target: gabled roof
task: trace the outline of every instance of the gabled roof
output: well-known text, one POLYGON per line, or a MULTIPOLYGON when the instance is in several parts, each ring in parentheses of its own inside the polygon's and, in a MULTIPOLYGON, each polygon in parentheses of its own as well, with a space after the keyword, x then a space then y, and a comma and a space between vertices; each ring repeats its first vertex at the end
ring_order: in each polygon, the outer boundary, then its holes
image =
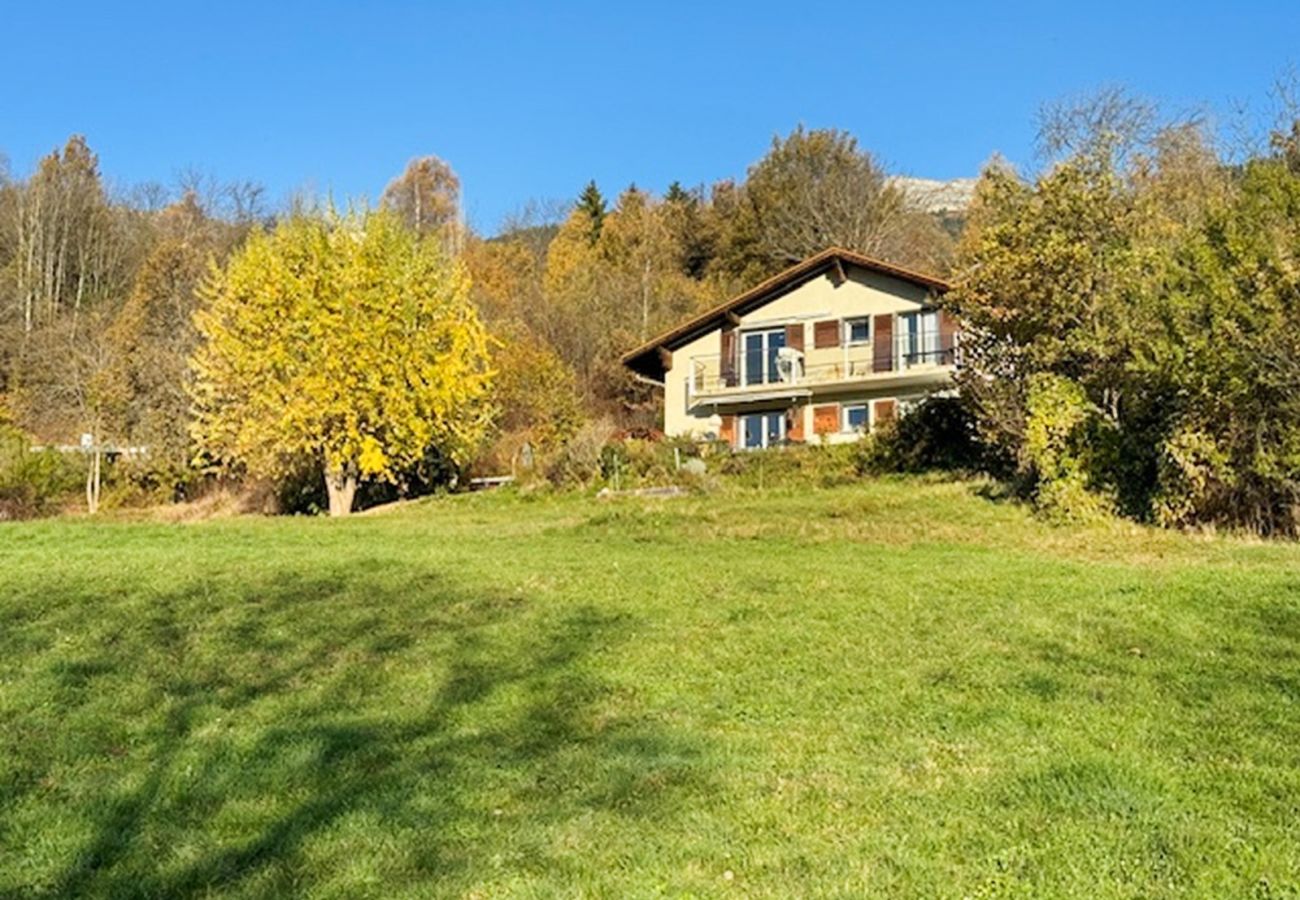
POLYGON ((637 373, 661 382, 667 367, 663 358, 665 354, 725 324, 729 318, 756 309, 830 270, 848 265, 887 275, 944 294, 952 285, 942 279, 917 272, 838 247, 832 247, 789 267, 739 295, 700 314, 644 343, 623 355, 621 362, 637 373))

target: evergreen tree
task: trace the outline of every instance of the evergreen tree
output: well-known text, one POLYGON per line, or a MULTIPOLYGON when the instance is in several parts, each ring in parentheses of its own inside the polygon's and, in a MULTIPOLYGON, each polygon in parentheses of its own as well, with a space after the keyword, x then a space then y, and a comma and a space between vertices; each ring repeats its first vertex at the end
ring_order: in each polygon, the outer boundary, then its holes
POLYGON ((683 206, 692 206, 696 204, 697 200, 696 196, 683 188, 680 182, 675 180, 669 186, 664 196, 665 203, 683 206))
POLYGON ((577 205, 577 210, 585 215, 589 221, 588 241, 590 245, 594 245, 599 238, 607 212, 606 203, 594 180, 591 180, 581 193, 577 205))

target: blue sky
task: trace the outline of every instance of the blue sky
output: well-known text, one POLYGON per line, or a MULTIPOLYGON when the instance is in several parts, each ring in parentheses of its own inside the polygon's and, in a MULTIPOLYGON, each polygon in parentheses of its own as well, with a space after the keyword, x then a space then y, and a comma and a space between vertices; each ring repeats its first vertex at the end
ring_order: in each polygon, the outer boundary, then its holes
POLYGON ((973 175, 995 150, 1020 163, 1031 159, 1034 115, 1043 102, 1110 84, 1123 84, 1178 111, 1206 106, 1224 116, 1243 100, 1262 110, 1271 84, 1288 66, 1300 64, 1300 3, 933 3, 766 3, 542 4, 240 3, 199 4, 3 3, 0 8, 6 39, 0 62, 0 148, 18 175, 73 132, 85 133, 114 184, 171 180, 182 168, 261 182, 275 200, 301 188, 341 197, 375 197, 411 156, 434 153, 448 160, 462 177, 469 220, 485 233, 531 198, 571 198, 593 177, 610 196, 631 182, 658 191, 675 179, 691 184, 741 176, 772 139, 799 124, 847 128, 896 171, 937 179, 973 175))

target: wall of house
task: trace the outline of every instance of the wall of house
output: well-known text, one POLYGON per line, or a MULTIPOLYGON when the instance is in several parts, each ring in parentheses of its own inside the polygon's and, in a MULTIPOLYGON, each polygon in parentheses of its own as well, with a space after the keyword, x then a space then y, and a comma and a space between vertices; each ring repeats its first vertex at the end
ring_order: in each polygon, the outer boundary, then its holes
MULTIPOLYGON (((846 278, 838 283, 830 272, 819 276, 741 317, 740 331, 747 328, 803 324, 805 367, 833 364, 844 360, 845 353, 842 347, 815 349, 813 322, 822 320, 914 311, 931 301, 926 288, 891 276, 850 266, 846 268, 846 278)), ((721 352, 721 329, 716 329, 673 351, 672 367, 665 376, 665 434, 700 437, 719 434, 723 419, 711 408, 687 409, 688 383, 694 357, 715 357, 721 352)), ((811 407, 804 407, 804 435, 812 440, 813 428, 811 407)), ((869 354, 871 348, 865 347, 853 352, 869 354)), ((891 397, 899 390, 893 387, 891 397)))

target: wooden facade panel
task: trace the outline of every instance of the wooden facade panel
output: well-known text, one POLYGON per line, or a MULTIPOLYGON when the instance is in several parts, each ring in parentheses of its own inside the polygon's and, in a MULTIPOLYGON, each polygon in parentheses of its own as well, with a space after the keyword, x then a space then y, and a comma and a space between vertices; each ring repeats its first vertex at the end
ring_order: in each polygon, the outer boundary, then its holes
POLYGON ((736 362, 737 358, 737 337, 734 325, 725 325, 720 330, 720 364, 719 371, 723 385, 733 387, 738 383, 736 362))
POLYGON ((834 348, 840 346, 841 328, 840 320, 823 320, 814 323, 814 349, 834 348))
POLYGON ((736 439, 737 416, 733 414, 721 415, 721 425, 719 431, 719 439, 733 446, 735 445, 736 439))
POLYGON ((889 422, 893 422, 897 416, 897 403, 895 399, 889 398, 875 401, 873 415, 873 425, 877 425, 889 422))
POLYGON ((945 365, 955 364, 956 322, 952 315, 946 310, 941 309, 938 314, 940 349, 941 354, 939 362, 945 365))
POLYGON ((796 323, 788 324, 785 329, 785 340, 786 346, 799 350, 801 353, 804 349, 804 334, 805 330, 804 323, 796 323))
POLYGON ((813 410, 814 423, 813 428, 815 434, 831 434, 840 431, 840 406, 833 403, 815 406, 813 410))
POLYGON ((872 367, 874 372, 886 372, 892 370, 894 361, 893 332, 894 317, 889 314, 875 315, 873 322, 873 360, 872 367))
POLYGON ((787 440, 801 442, 805 440, 804 425, 804 405, 796 404, 789 409, 787 413, 787 440))

